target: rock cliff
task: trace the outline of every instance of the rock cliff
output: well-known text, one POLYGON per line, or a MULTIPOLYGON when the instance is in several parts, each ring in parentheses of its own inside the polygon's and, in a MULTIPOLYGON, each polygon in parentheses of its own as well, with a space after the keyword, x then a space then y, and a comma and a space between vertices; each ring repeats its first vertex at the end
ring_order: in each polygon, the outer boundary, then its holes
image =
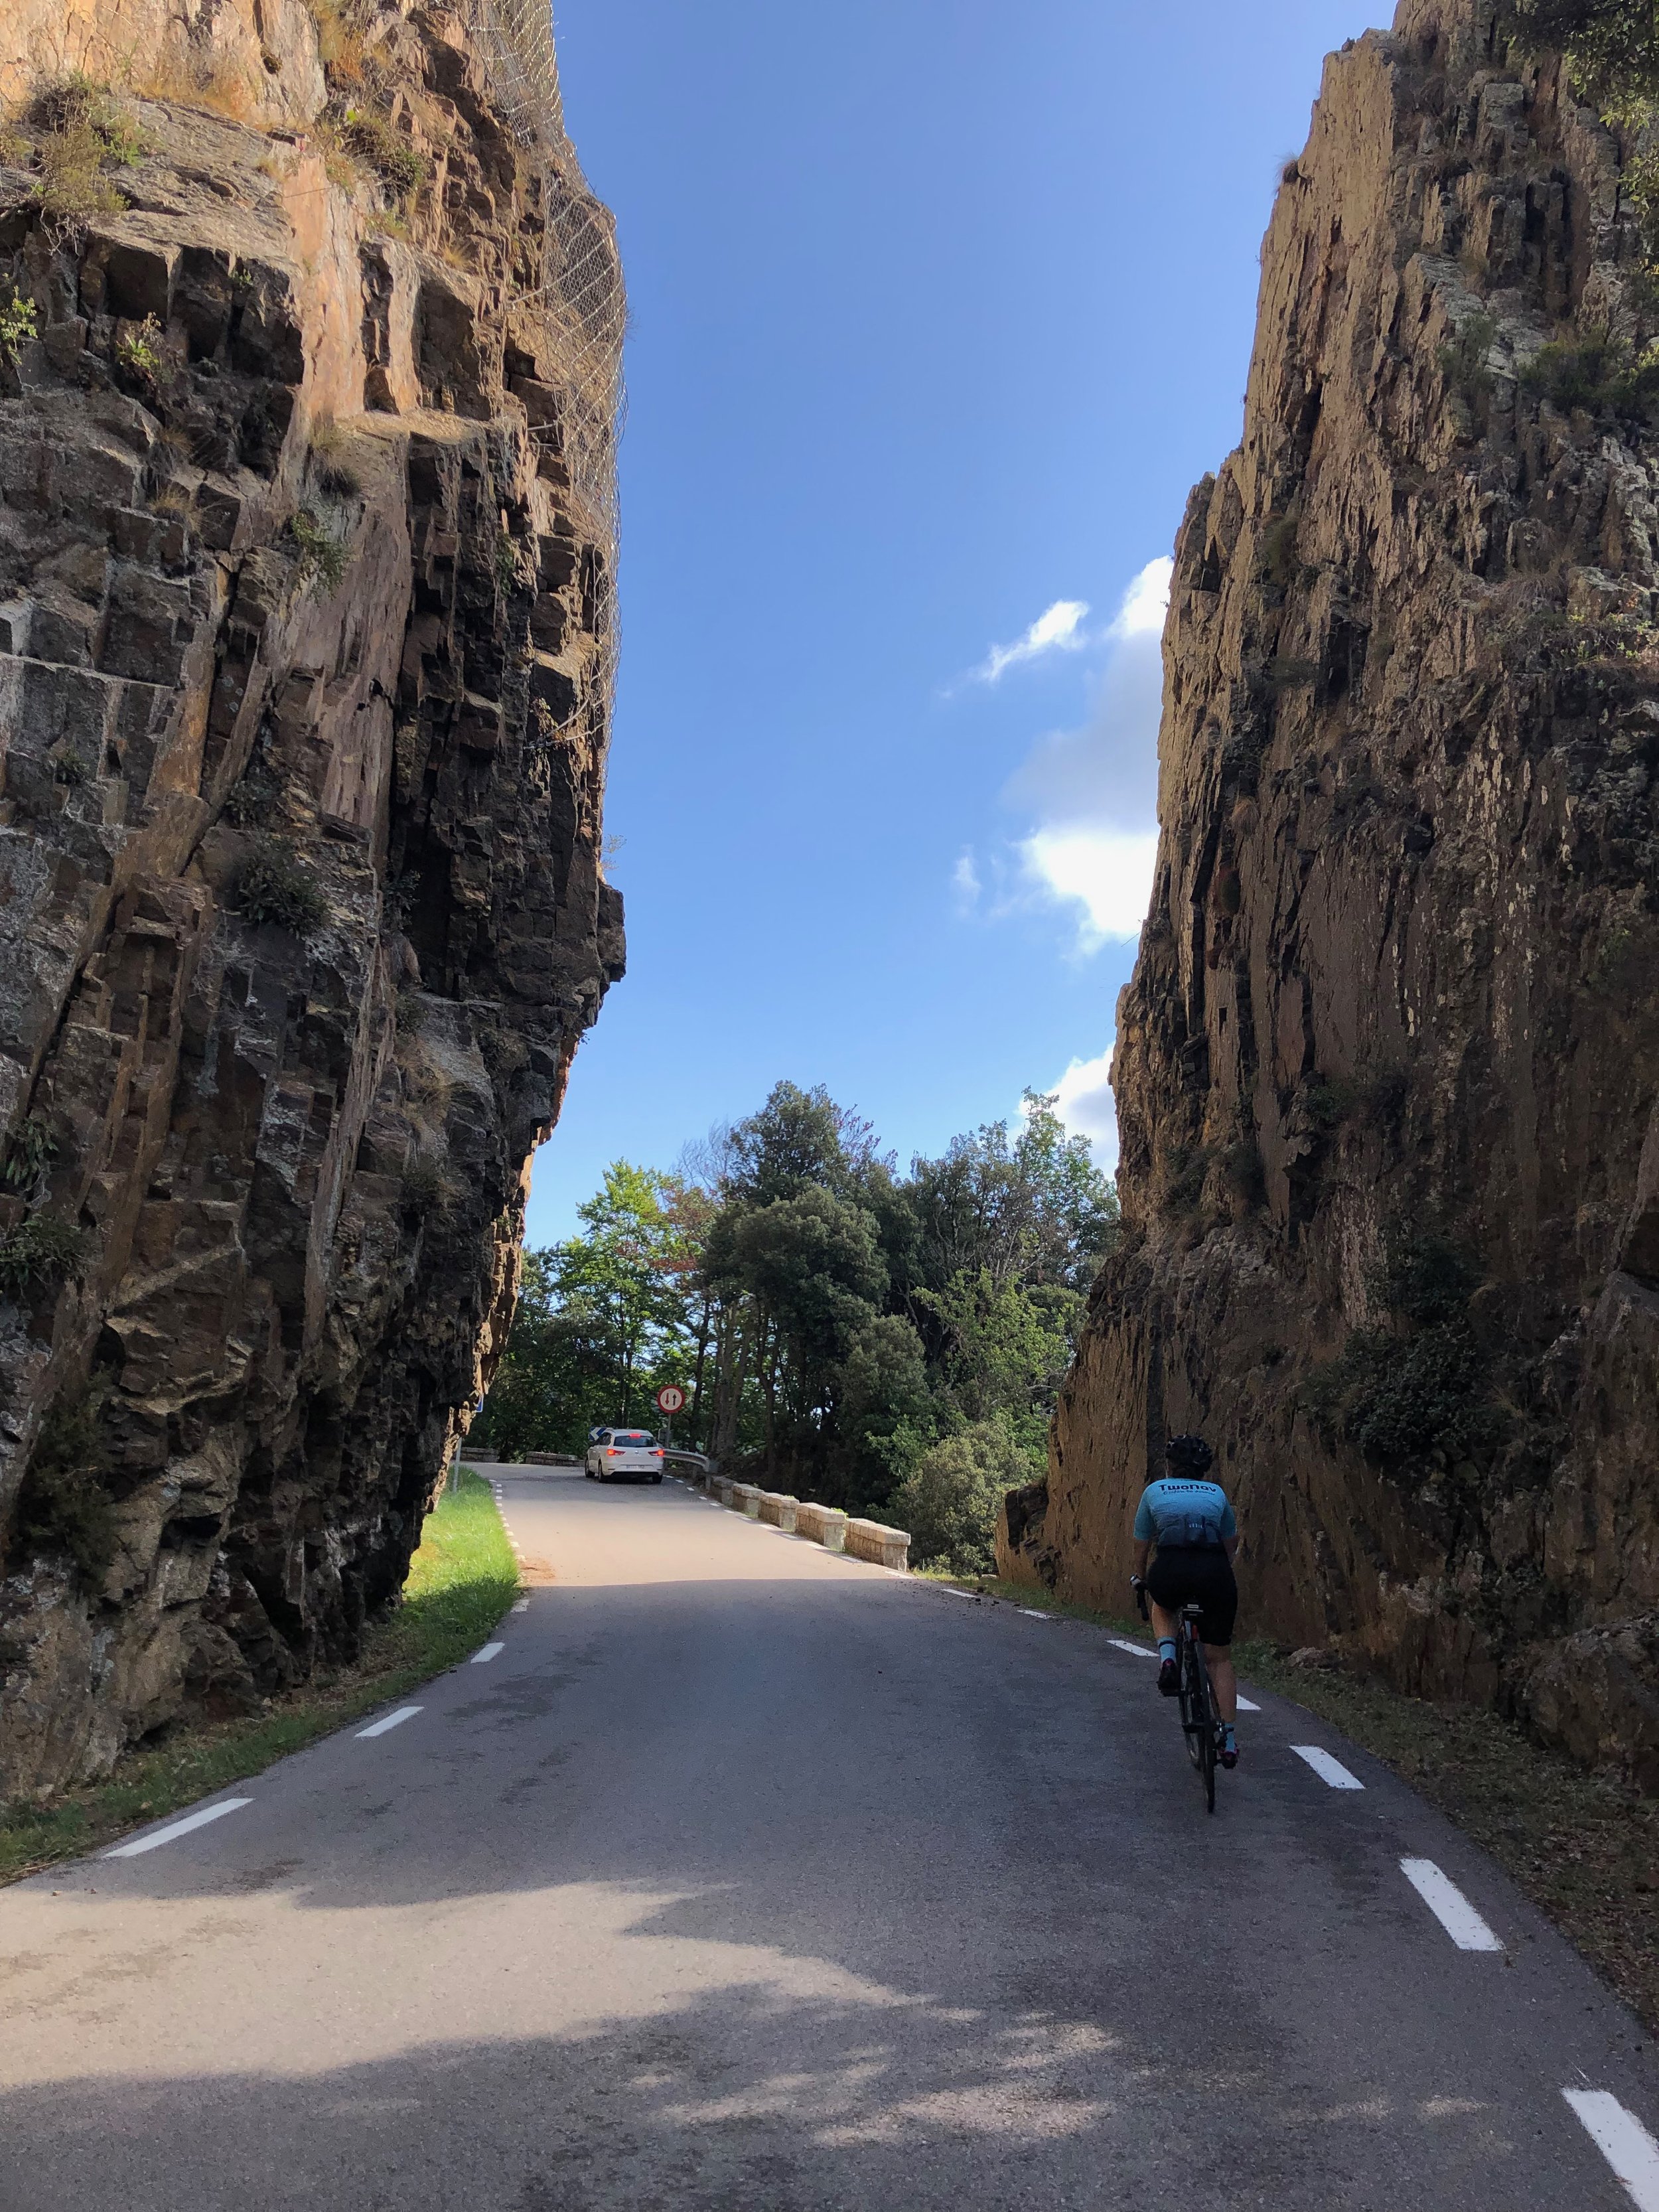
POLYGON ((29 12, 0 153, 0 1796, 91 1773, 181 1712, 242 1708, 352 1650, 364 1620, 396 1594, 462 1411, 475 1404, 510 1315, 529 1153, 554 1121, 576 1042, 623 966, 622 909, 599 864, 614 618, 611 453, 623 306, 611 229, 563 137, 545 11, 238 0, 56 3, 29 12))
POLYGON ((1413 1691, 1498 1701, 1582 1757, 1659 1787, 1659 861, 1654 780, 1659 769, 1659 289, 1638 191, 1645 142, 1620 138, 1571 94, 1559 62, 1522 58, 1490 0, 1405 0, 1391 34, 1369 33, 1329 59, 1305 153, 1285 170, 1264 248, 1259 319, 1241 447, 1194 490, 1179 534, 1167 631, 1157 884, 1117 1032, 1125 1243, 1103 1272, 1053 1430, 1048 1482, 1012 1498, 999 1539, 1006 1571, 1122 1607, 1133 1503, 1171 1430, 1208 1433, 1243 1520, 1247 1628, 1338 1649, 1413 1691))

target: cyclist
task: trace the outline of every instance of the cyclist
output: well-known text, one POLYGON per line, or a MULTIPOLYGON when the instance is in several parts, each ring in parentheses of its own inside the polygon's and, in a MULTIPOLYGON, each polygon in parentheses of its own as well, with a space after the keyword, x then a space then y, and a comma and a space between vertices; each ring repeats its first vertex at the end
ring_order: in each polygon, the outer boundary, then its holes
POLYGON ((1224 1734, 1219 1759, 1229 1770, 1237 1765, 1237 1680, 1230 1650, 1238 1603, 1232 1560, 1237 1547, 1237 1517, 1223 1488, 1206 1477, 1214 1457, 1207 1443, 1197 1435, 1177 1435, 1166 1443, 1167 1474, 1146 1486, 1133 1522, 1135 1587, 1145 1584, 1158 1640, 1160 1692, 1173 1696, 1178 1688, 1176 1617, 1182 1606, 1194 1602, 1203 1608, 1198 1624, 1224 1734), (1155 1542, 1156 1556, 1148 1570, 1148 1554, 1155 1542))

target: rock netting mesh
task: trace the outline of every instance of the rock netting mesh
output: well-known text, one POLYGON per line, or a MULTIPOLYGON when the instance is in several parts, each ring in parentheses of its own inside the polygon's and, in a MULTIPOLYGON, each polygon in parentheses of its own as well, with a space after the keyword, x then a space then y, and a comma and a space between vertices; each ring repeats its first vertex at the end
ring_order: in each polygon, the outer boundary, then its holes
POLYGON ((589 187, 565 127, 551 10, 547 0, 465 0, 464 11, 498 100, 539 160, 545 216, 544 262, 539 291, 524 304, 534 309, 552 338, 560 382, 570 394, 565 417, 544 434, 560 441, 578 514, 614 569, 617 533, 616 447, 623 410, 623 351, 628 308, 612 216, 589 187))

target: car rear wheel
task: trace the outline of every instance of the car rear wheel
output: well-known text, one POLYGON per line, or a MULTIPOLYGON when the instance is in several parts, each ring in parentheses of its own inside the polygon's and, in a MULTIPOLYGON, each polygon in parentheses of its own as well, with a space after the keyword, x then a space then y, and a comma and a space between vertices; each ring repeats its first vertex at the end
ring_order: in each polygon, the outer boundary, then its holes
POLYGON ((654 1486, 660 1486, 663 1478, 660 1473, 654 1473, 647 1478, 649 1482, 654 1486))

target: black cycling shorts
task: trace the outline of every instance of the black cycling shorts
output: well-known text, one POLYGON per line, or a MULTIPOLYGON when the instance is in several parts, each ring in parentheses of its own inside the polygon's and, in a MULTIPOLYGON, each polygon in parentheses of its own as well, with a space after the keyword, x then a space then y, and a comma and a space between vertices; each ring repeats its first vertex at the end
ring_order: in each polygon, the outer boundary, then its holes
POLYGON ((1186 1603, 1197 1603, 1203 1608, 1198 1628, 1203 1643, 1215 1646, 1229 1645, 1232 1638, 1238 1602, 1237 1589, 1232 1566, 1224 1551, 1218 1547, 1159 1547, 1146 1578, 1148 1595, 1167 1611, 1176 1611, 1186 1603))

